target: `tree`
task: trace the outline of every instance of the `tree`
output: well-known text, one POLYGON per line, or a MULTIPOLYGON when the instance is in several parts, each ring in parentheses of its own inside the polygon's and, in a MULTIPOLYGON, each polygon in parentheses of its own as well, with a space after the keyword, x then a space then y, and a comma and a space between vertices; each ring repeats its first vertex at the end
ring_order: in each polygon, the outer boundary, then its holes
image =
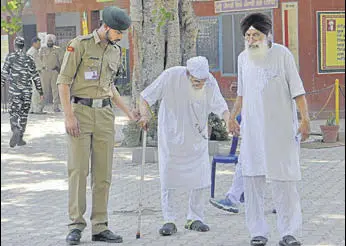
POLYGON ((16 34, 20 36, 23 36, 23 26, 22 19, 23 11, 25 7, 29 2, 31 0, 9 0, 7 1, 2 1, 1 8, 2 17, 1 18, 1 27, 4 31, 10 35, 16 34), (7 20, 7 16, 10 16, 11 20, 9 21, 7 20))
MULTIPOLYGON (((139 93, 152 82, 166 69, 173 66, 185 65, 186 60, 196 55, 196 41, 198 32, 191 0, 130 0, 130 11, 133 24, 132 27, 134 63, 132 79, 132 108, 138 108, 139 98, 139 93)), ((153 114, 157 116, 158 106, 153 108, 153 114)), ((148 134, 154 139, 156 130, 148 134)))

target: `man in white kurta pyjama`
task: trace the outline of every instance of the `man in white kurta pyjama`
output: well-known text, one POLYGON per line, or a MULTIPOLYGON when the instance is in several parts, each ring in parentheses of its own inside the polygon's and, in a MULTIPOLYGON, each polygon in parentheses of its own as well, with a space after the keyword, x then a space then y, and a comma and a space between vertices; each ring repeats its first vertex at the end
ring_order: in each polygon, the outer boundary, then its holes
MULTIPOLYGON (((162 210, 165 224, 160 230, 160 235, 171 235, 177 231, 175 224, 178 204, 182 202, 176 195, 178 189, 190 191, 186 229, 201 231, 208 231, 209 227, 203 222, 204 217, 205 191, 210 185, 210 174, 211 174, 208 151, 207 126, 208 115, 213 112, 228 121, 230 115, 227 104, 221 94, 216 80, 209 72, 208 60, 204 57, 194 57, 187 61, 187 67, 179 66, 167 69, 149 86, 140 94, 145 104, 150 106, 161 100, 158 118, 158 146, 161 188, 162 210)), ((141 116, 146 114, 141 106, 141 116)))
POLYGON ((296 67, 293 56, 286 47, 270 42, 270 35, 272 24, 269 17, 258 13, 254 13, 244 18, 241 23, 241 29, 245 38, 246 49, 238 57, 238 97, 231 114, 230 127, 231 132, 240 132, 242 139, 240 146, 240 157, 244 186, 246 223, 252 238, 251 245, 266 245, 269 231, 264 214, 264 196, 266 183, 271 183, 272 189, 272 196, 277 213, 277 228, 283 240, 278 243, 282 246, 301 245, 294 237, 300 232, 302 222, 302 215, 299 195, 297 189, 297 181, 301 180, 299 157, 300 141, 308 138, 309 122, 304 88, 296 67), (242 120, 239 129, 234 119, 241 109, 242 120), (302 119, 299 127, 296 106, 298 106, 302 119))

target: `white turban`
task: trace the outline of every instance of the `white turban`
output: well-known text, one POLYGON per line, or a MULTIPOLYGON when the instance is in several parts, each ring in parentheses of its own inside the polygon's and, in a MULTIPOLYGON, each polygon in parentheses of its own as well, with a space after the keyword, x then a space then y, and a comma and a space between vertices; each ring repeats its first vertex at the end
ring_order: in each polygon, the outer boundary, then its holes
POLYGON ((50 40, 52 40, 54 44, 55 42, 56 44, 56 36, 53 34, 47 34, 46 39, 47 37, 47 41, 50 40))
POLYGON ((206 57, 198 56, 199 57, 194 57, 189 59, 187 62, 187 69, 193 77, 197 78, 198 79, 205 79, 209 78, 209 66, 208 61, 206 57))

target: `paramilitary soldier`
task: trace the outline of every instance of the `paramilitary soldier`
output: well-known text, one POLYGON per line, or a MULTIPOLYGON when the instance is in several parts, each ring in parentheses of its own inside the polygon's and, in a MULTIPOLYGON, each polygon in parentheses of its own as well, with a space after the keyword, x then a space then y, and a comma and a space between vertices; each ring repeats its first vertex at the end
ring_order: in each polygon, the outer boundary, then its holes
POLYGON ((15 52, 11 53, 7 56, 1 71, 1 86, 3 86, 7 80, 9 84, 9 109, 11 129, 13 133, 9 143, 10 147, 21 146, 26 144, 23 138, 27 123, 27 119, 31 103, 32 91, 32 83, 34 83, 43 101, 43 93, 39 74, 36 69, 35 63, 32 57, 28 55, 24 52, 24 38, 20 37, 16 37, 14 42, 15 52))
MULTIPOLYGON (((80 243, 81 233, 87 225, 83 216, 86 210, 86 186, 89 169, 89 162, 91 163, 92 203, 91 215, 92 231, 92 241, 103 241, 113 243, 122 243, 122 237, 113 233, 108 228, 107 206, 112 175, 112 166, 114 143, 114 112, 112 108, 111 100, 115 98, 116 104, 122 104, 112 82, 113 75, 117 72, 120 62, 120 49, 114 44, 121 40, 124 30, 128 29, 131 23, 130 17, 119 8, 112 6, 104 9, 103 14, 104 24, 91 34, 73 39, 67 46, 60 73, 58 77, 58 84, 61 103, 64 111, 66 131, 68 135, 68 168, 69 190, 69 216, 71 221, 66 241, 72 246, 80 243)), ((134 121, 134 116, 126 109, 119 107, 134 121)))

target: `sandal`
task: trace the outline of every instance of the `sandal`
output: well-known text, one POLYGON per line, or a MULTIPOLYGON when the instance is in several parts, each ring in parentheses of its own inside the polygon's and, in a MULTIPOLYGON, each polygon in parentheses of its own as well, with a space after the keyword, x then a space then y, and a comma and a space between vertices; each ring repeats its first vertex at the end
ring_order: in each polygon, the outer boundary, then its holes
POLYGON ((257 236, 253 238, 252 239, 250 243, 251 243, 251 246, 265 246, 267 243, 268 239, 262 236, 257 236))
POLYGON ((185 229, 192 230, 200 232, 205 232, 210 230, 209 226, 205 224, 199 220, 188 220, 186 224, 185 225, 185 229))
POLYGON ((301 246, 301 243, 294 238, 293 236, 289 235, 286 236, 285 235, 279 243, 280 246, 301 246))
POLYGON ((175 224, 173 223, 165 223, 159 231, 160 235, 164 236, 168 236, 172 235, 177 232, 177 228, 175 224))

